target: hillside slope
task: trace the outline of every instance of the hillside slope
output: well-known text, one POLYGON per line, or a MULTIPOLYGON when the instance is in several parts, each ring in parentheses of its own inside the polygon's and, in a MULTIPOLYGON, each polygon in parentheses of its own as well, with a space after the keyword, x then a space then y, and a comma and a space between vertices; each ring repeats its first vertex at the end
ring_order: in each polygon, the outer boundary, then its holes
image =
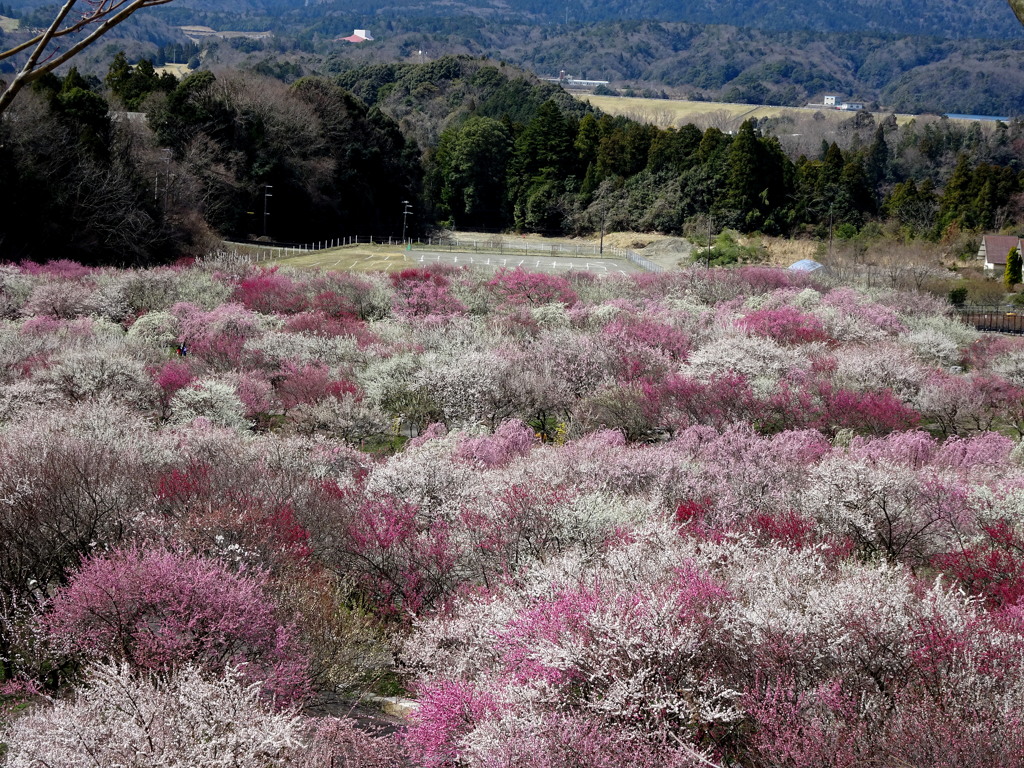
POLYGON ((930 35, 954 39, 966 37, 1024 37, 1009 5, 1003 0, 975 0, 968 6, 955 0, 864 0, 854 3, 837 0, 581 0, 573 3, 553 4, 543 0, 471 0, 460 2, 445 0, 359 0, 308 2, 301 0, 179 0, 174 5, 179 11, 276 16, 312 16, 341 11, 385 20, 412 16, 478 16, 491 19, 543 22, 588 23, 611 20, 655 20, 704 24, 721 24, 773 30, 806 29, 820 31, 855 32, 871 31, 907 35, 930 35))

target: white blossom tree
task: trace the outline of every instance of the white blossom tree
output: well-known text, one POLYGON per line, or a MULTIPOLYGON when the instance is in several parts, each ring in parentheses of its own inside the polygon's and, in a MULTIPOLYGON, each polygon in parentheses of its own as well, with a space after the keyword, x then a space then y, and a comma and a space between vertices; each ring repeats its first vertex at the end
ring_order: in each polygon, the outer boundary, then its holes
POLYGON ((238 673, 230 670, 222 679, 208 679, 196 668, 186 668, 168 677, 133 673, 126 665, 100 664, 91 669, 85 685, 74 698, 39 707, 14 722, 3 737, 9 746, 4 768, 30 768, 43 765, 65 768, 93 768, 116 765, 135 768, 158 765, 170 768, 227 768, 232 765, 262 768, 290 765, 293 752, 301 743, 301 719, 292 712, 274 712, 260 701, 259 684, 245 684, 238 673))

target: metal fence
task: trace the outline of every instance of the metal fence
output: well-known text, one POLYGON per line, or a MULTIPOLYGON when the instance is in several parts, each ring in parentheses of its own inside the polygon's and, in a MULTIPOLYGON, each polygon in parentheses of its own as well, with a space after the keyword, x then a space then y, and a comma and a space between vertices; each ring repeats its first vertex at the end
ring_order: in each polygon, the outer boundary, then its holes
POLYGON ((296 243, 232 243, 242 247, 257 260, 286 257, 300 253, 362 244, 397 246, 413 251, 441 251, 483 254, 514 255, 528 257, 557 256, 587 258, 616 258, 630 261, 642 269, 652 272, 661 272, 665 269, 631 250, 590 244, 568 243, 546 243, 523 238, 496 235, 490 236, 452 236, 430 237, 425 240, 407 240, 404 244, 400 238, 352 235, 302 244, 296 243))
POLYGON ((417 250, 480 253, 485 254, 503 254, 540 257, 549 256, 572 256, 598 258, 612 256, 611 249, 605 249, 603 255, 599 246, 587 244, 544 243, 523 238, 499 236, 457 236, 448 235, 412 243, 412 250, 417 250))
POLYGON ((445 236, 438 238, 428 238, 426 242, 418 241, 411 244, 411 250, 445 250, 452 252, 488 253, 521 255, 525 257, 534 256, 553 256, 625 259, 648 271, 655 272, 663 271, 662 267, 653 263, 631 250, 591 244, 569 243, 545 243, 523 238, 496 236, 486 237, 469 237, 445 236))
POLYGON ((631 250, 626 250, 622 252, 624 257, 647 271, 659 273, 665 271, 664 267, 653 263, 631 250))
POLYGON ((956 315, 965 323, 972 326, 981 331, 985 331, 1018 334, 1024 334, 1024 309, 1010 306, 964 306, 956 310, 956 315))

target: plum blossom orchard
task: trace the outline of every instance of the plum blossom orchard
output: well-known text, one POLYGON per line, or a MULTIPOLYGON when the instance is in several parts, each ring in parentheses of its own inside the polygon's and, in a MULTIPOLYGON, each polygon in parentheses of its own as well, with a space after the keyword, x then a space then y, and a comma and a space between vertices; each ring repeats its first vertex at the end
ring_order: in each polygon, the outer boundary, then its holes
POLYGON ((980 335, 948 316, 945 304, 926 294, 854 291, 767 269, 693 270, 615 278, 472 272, 442 266, 385 274, 301 273, 213 259, 195 265, 140 271, 92 269, 65 262, 0 267, 0 733, 0 765, 376 766, 578 768, 681 766, 792 768, 1024 766, 1024 340, 980 335), (406 727, 391 735, 366 733, 345 716, 313 716, 312 704, 367 693, 403 693, 420 703, 406 727))

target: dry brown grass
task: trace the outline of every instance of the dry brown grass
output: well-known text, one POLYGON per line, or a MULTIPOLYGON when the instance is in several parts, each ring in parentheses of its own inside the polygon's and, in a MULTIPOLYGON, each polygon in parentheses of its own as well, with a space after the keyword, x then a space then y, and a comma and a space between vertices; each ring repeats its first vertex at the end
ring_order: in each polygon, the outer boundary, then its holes
POLYGON ((7 33, 17 31, 20 26, 20 20, 4 16, 0 16, 0 31, 7 33))
POLYGON ((777 237, 765 237, 760 240, 765 247, 768 255, 767 263, 774 266, 787 267, 796 262, 803 259, 821 260, 819 252, 821 246, 818 242, 810 240, 799 240, 777 237))
POLYGON ((652 99, 625 97, 584 95, 579 97, 608 114, 624 116, 663 127, 677 126, 689 123, 703 123, 726 130, 734 126, 738 126, 748 117, 776 116, 783 113, 783 107, 764 107, 756 105, 652 99))
MULTIPOLYGON (((737 129, 744 121, 750 118, 789 116, 796 120, 805 119, 819 112, 829 124, 836 124, 853 116, 854 112, 816 108, 767 106, 747 104, 651 99, 632 97, 598 96, 586 94, 577 97, 610 114, 623 116, 662 127, 676 127, 690 123, 702 128, 715 127, 725 131, 737 129)), ((897 115, 897 121, 901 123, 909 121, 912 115, 897 115)))

